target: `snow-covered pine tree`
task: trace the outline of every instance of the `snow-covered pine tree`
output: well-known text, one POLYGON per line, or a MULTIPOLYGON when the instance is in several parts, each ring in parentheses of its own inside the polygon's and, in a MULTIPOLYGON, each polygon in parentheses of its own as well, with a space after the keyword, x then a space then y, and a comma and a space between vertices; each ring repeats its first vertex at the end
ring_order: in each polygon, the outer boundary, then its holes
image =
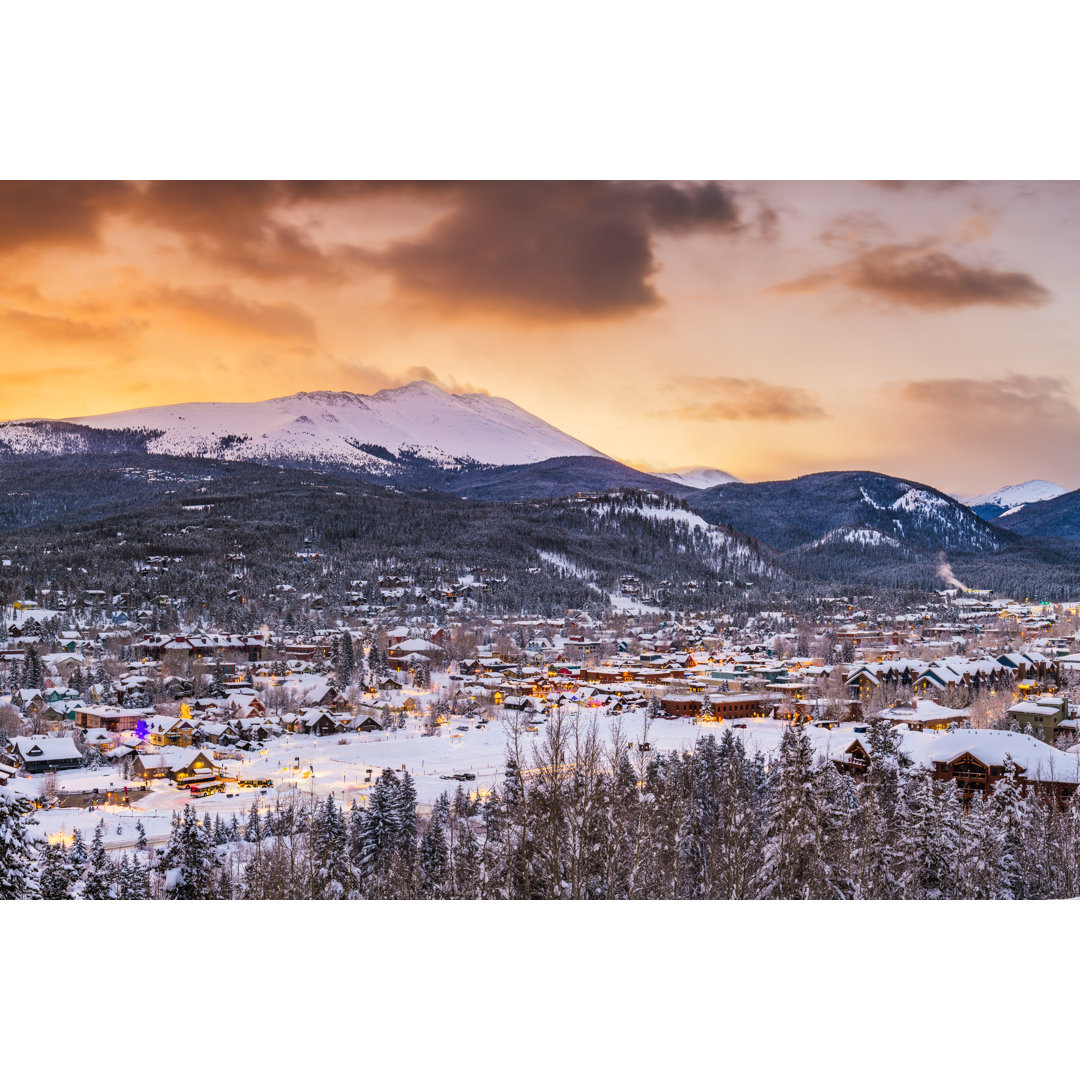
POLYGON ((24 689, 41 689, 44 684, 43 667, 36 644, 32 642, 25 649, 22 671, 22 685, 24 689))
POLYGON ((113 869, 103 844, 104 828, 104 819, 100 819, 94 831, 88 863, 82 885, 81 898, 89 900, 106 900, 115 898, 113 887, 113 869))
POLYGON ((347 895, 350 885, 348 866, 347 843, 348 839, 346 823, 332 796, 328 794, 325 800, 313 818, 313 826, 310 839, 312 854, 312 870, 311 899, 342 899, 347 895))
POLYGON ((999 839, 997 886, 994 899, 1027 899, 1026 885, 1028 824, 1029 804, 1021 788, 1015 763, 1006 755, 1002 776, 996 781, 988 801, 999 839))
POLYGON ((72 899, 72 873, 65 844, 43 844, 39 855, 40 897, 46 900, 63 900, 72 899))
POLYGON ((37 842, 32 838, 26 826, 32 820, 33 804, 23 796, 12 797, 0 792, 0 900, 36 898, 39 894, 37 842))
POLYGON ((422 898, 437 899, 445 896, 449 883, 449 848, 447 834, 450 812, 450 802, 444 791, 436 801, 420 842, 419 851, 419 893, 422 898))
POLYGON ((210 694, 214 697, 223 698, 227 696, 224 678, 224 670, 220 661, 215 661, 213 672, 210 694))
POLYGON ((416 864, 418 827, 417 812, 417 800, 415 784, 410 773, 404 770, 397 785, 393 800, 393 815, 398 857, 403 875, 410 880, 416 864))
POLYGON ((358 861, 364 896, 370 899, 389 899, 391 869, 397 852, 398 838, 396 815, 396 795, 399 782, 391 770, 385 768, 371 790, 361 819, 359 856, 358 861))
POLYGON ((762 898, 801 899, 809 896, 811 880, 817 859, 818 819, 814 787, 814 765, 812 748, 806 732, 788 726, 782 734, 779 751, 770 768, 771 813, 766 839, 766 862, 763 871, 762 898))
POLYGON ((354 647, 350 632, 346 629, 341 636, 336 665, 339 685, 344 689, 351 683, 356 664, 354 647))
POLYGON ((900 894, 901 858, 899 847, 903 826, 903 781, 910 763, 902 751, 902 735, 886 719, 871 722, 866 742, 869 765, 857 789, 860 825, 856 854, 856 897, 864 899, 894 899, 900 894))

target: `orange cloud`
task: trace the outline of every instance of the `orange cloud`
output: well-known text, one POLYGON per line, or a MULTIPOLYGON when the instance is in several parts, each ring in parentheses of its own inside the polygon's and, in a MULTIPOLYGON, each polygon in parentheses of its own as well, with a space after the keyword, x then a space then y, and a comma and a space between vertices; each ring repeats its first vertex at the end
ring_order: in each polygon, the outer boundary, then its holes
POLYGON ((692 400, 653 415, 670 416, 683 420, 708 421, 720 420, 743 421, 791 421, 824 418, 827 414, 812 394, 801 387, 769 383, 758 379, 722 376, 687 380, 687 385, 696 392, 692 400))
POLYGON ((1008 307, 1030 307, 1044 304, 1050 300, 1050 292, 1028 274, 965 263, 928 241, 905 244, 886 244, 864 250, 850 260, 774 286, 771 291, 779 293, 814 293, 836 285, 866 293, 893 304, 927 310, 942 311, 977 305, 990 305, 1008 307))
POLYGON ((262 302, 238 296, 225 286, 218 286, 201 289, 178 288, 162 286, 145 295, 140 304, 175 311, 194 322, 214 328, 278 339, 291 339, 314 343, 318 336, 314 317, 297 305, 281 301, 262 302))

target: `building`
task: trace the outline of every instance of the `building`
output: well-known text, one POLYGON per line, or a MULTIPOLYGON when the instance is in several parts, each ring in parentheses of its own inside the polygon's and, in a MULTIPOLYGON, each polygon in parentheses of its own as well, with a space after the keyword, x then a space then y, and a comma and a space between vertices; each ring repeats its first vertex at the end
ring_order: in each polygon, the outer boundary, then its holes
POLYGON ((1068 699, 1064 697, 1043 696, 1033 700, 1024 700, 1016 703, 1007 710, 1007 716, 1018 724, 1021 731, 1025 731, 1029 725, 1037 736, 1044 742, 1052 743, 1058 735, 1073 731, 1075 726, 1070 720, 1068 699))
POLYGON ((770 716, 779 701, 778 695, 741 694, 729 695, 698 695, 671 695, 660 698, 660 706, 664 713, 670 716, 710 716, 719 721, 770 716))
POLYGON ((74 769, 82 767, 83 759, 72 738, 64 737, 27 736, 13 738, 12 743, 12 759, 15 764, 29 773, 34 774, 67 769, 74 769))
POLYGON ((887 708, 876 714, 874 718, 888 720, 892 725, 906 724, 911 731, 922 731, 927 729, 945 730, 952 724, 962 724, 970 715, 969 710, 950 708, 924 698, 917 698, 912 701, 887 708))
POLYGON ((106 706, 82 706, 74 710, 74 720, 77 725, 85 730, 99 728, 112 732, 137 730, 140 722, 145 722, 148 710, 138 709, 128 709, 106 706))

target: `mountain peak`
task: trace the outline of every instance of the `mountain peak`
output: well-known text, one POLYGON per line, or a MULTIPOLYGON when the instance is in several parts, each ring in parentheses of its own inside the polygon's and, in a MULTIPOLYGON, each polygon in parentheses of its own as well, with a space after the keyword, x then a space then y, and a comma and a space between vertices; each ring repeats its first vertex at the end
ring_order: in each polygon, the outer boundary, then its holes
POLYGON ((432 397, 445 399, 466 396, 452 394, 427 379, 419 379, 397 387, 385 388, 374 393, 371 397, 380 400, 389 400, 412 397, 432 397))
POLYGON ((727 472, 710 467, 687 467, 667 472, 652 474, 662 479, 668 480, 693 488, 703 489, 729 483, 738 482, 737 478, 727 472))
POLYGON ((991 520, 1018 512, 1023 506, 1055 498, 1066 493, 1067 489, 1056 483, 1042 480, 1032 480, 1016 484, 1008 485, 989 493, 959 500, 985 518, 991 520))
MULTIPOLYGON (((313 390, 259 402, 188 402, 71 419, 72 438, 89 429, 108 432, 141 432, 149 453, 265 462, 343 465, 381 475, 395 475, 415 463, 456 470, 464 465, 523 465, 563 457, 607 457, 597 450, 507 400, 477 393, 453 394, 425 379, 366 395, 347 391, 313 390)), ((44 436, 23 423, 15 440, 13 425, 0 425, 0 434, 36 453, 44 436)), ((60 434, 51 431, 47 438, 54 441, 60 434)))

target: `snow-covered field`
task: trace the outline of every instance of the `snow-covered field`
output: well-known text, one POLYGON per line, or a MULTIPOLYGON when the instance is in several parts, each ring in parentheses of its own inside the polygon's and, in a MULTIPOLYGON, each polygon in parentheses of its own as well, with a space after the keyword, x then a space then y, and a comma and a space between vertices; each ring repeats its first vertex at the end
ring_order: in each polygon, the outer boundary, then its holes
MULTIPOLYGON (((116 848, 135 843, 138 820, 151 840, 167 837, 172 813, 190 800, 200 814, 245 815, 257 799, 265 805, 293 790, 322 799, 329 794, 344 805, 364 802, 370 785, 384 768, 407 769, 414 779, 421 808, 428 806, 444 791, 452 792, 459 782, 441 778, 456 773, 475 773, 476 779, 462 785, 469 791, 487 791, 501 781, 507 750, 509 728, 500 721, 481 726, 463 721, 439 728, 439 735, 423 736, 415 722, 402 731, 322 737, 290 735, 268 742, 262 750, 236 761, 225 759, 217 762, 226 775, 247 779, 272 778, 272 790, 243 788, 229 782, 225 792, 193 800, 166 780, 149 781, 150 792, 129 807, 101 805, 90 811, 78 807, 35 812, 38 835, 68 838, 75 827, 89 834, 101 816, 107 820, 106 845, 116 848)), ((721 725, 699 726, 686 718, 650 720, 649 742, 657 752, 688 748, 707 730, 719 734, 721 725)), ((58 786, 68 791, 118 791, 138 784, 124 780, 116 769, 98 768, 57 773, 58 786)), ((627 743, 641 739, 643 719, 641 712, 612 717, 584 708, 577 715, 583 723, 595 719, 605 737, 613 721, 619 723, 627 743)), ((778 721, 750 721, 747 729, 735 729, 754 748, 769 750, 777 745, 783 728, 778 721)), ((538 731, 522 733, 523 766, 528 766, 532 748, 544 740, 544 723, 529 721, 538 731)), ((7 790, 35 796, 42 790, 41 777, 12 779, 7 790)), ((209 755, 215 747, 203 747, 209 755)))

